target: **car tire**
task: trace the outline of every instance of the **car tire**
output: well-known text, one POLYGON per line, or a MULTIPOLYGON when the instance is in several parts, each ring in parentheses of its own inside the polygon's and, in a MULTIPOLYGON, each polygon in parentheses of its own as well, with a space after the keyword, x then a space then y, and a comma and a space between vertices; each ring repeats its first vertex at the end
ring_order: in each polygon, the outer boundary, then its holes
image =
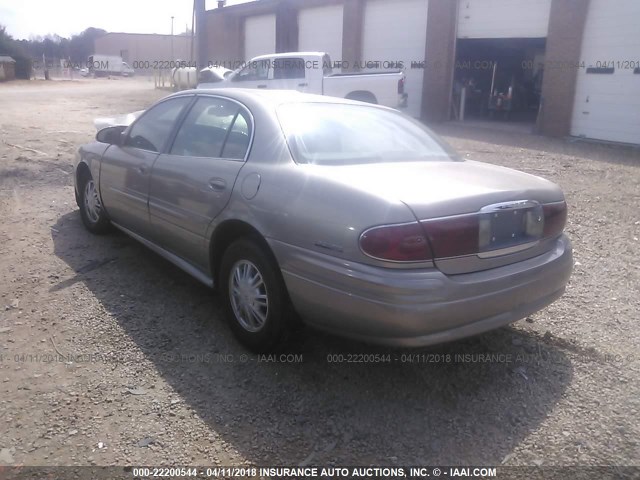
POLYGON ((110 221, 101 201, 97 186, 90 174, 85 174, 79 184, 79 205, 82 222, 87 230, 94 234, 103 234, 108 232, 111 228, 110 221))
POLYGON ((288 331, 288 319, 291 315, 289 297, 277 263, 257 241, 245 238, 232 243, 226 250, 223 256, 220 269, 219 284, 228 322, 232 331, 240 342, 249 349, 257 353, 266 353, 274 350, 283 342, 288 331))

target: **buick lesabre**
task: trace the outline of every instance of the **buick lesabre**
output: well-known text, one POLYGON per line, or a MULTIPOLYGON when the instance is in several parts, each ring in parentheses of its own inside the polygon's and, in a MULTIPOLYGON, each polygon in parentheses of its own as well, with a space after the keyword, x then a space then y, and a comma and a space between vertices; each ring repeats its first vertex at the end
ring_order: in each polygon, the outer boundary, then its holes
POLYGON ((130 125, 114 125, 100 130, 95 141, 79 148, 75 171, 75 190, 82 220, 88 231, 99 234, 115 226, 220 293, 232 331, 245 346, 256 351, 270 351, 280 342, 293 319, 301 319, 312 327, 368 342, 405 346, 421 346, 473 335, 517 321, 547 306, 562 295, 573 267, 571 243, 563 232, 568 210, 561 188, 543 178, 501 167, 460 158, 440 139, 420 123, 390 108, 297 92, 223 89, 186 91, 166 97, 141 114, 122 117, 130 125))

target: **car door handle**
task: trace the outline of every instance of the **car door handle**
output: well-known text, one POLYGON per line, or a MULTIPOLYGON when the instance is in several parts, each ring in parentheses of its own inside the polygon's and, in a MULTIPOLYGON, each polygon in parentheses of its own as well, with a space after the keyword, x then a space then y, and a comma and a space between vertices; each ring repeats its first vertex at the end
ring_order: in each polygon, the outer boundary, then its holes
POLYGON ((297 85, 300 87, 307 87, 308 85, 308 83, 301 83, 297 85))
POLYGON ((142 174, 146 174, 148 170, 148 166, 146 164, 142 164, 144 165, 141 165, 137 168, 138 172, 142 174))
POLYGON ((257 88, 260 89, 266 89, 267 87, 267 85, 265 84, 261 85, 257 85, 257 88))
POLYGON ((209 186, 212 190, 217 191, 224 191, 226 188, 227 184, 225 180, 221 178, 214 178, 209 181, 209 186))

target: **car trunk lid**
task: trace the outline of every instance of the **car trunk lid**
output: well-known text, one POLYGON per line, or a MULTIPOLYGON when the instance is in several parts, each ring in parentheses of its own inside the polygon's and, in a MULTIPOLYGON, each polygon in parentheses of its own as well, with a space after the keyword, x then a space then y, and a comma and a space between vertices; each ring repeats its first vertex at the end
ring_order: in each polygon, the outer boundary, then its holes
POLYGON ((563 204, 564 198, 560 188, 553 183, 536 176, 498 166, 471 161, 426 161, 359 165, 340 167, 334 171, 337 178, 355 188, 359 188, 407 204, 423 227, 434 255, 437 268, 448 274, 465 273, 493 268, 535 256, 551 248, 552 241, 545 237, 544 219, 546 211, 544 206, 563 204))

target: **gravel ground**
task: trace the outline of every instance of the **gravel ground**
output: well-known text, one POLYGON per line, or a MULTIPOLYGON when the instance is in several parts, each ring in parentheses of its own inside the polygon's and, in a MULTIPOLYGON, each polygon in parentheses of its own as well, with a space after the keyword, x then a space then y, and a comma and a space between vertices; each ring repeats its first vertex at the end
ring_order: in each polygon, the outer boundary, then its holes
POLYGON ((49 465, 117 464, 282 465, 333 464, 435 465, 638 465, 640 461, 640 337, 637 314, 640 309, 640 153, 635 150, 449 125, 437 128, 463 156, 512 167, 551 179, 563 186, 570 208, 568 231, 575 245, 575 271, 565 297, 525 321, 475 338, 409 353, 424 353, 419 362, 404 362, 407 351, 368 346, 307 330, 296 332, 283 358, 249 355, 236 343, 222 319, 220 303, 210 291, 137 243, 120 234, 94 238, 83 229, 73 197, 72 164, 75 147, 93 137, 93 117, 139 110, 164 95, 143 79, 65 81, 0 84, 0 328, 0 464, 49 465), (327 362, 328 354, 390 353, 391 364, 327 362), (502 356, 487 363, 481 355, 502 356))

